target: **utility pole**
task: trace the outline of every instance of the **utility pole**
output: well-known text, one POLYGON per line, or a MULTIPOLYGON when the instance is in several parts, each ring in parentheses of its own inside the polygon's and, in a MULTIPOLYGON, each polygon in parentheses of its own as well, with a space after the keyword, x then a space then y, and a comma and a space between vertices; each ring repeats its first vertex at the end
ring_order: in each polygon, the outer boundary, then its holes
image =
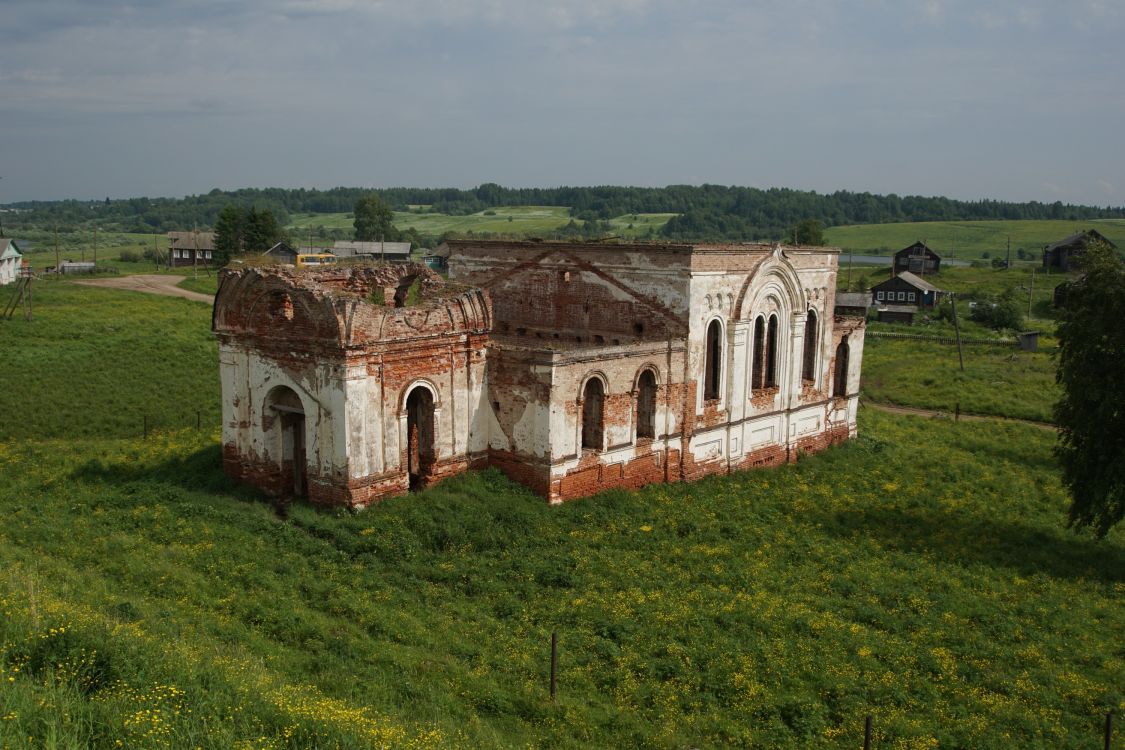
POLYGON ((964 364, 961 338, 957 316, 956 299, 955 293, 951 293, 953 320, 955 327, 959 359, 961 373, 964 372, 964 364))
POLYGON ((55 249, 56 253, 56 265, 55 270, 57 274, 61 273, 61 264, 59 254, 58 231, 57 224, 54 228, 55 249))
POLYGON ((1011 266, 1011 249, 1010 234, 1007 237, 1007 253, 1006 264, 1005 268, 1010 270, 1011 266))
POLYGON ((381 263, 385 263, 384 237, 381 233, 380 238, 380 249, 381 263))
POLYGON ((193 254, 193 279, 197 277, 197 273, 199 250, 198 234, 197 227, 193 226, 193 243, 194 247, 193 254))
POLYGON ((93 261, 96 269, 97 253, 97 236, 98 228, 95 224, 94 233, 93 256, 93 261))
POLYGON ((1028 316, 1029 322, 1032 317, 1032 303, 1034 283, 1035 272, 1035 268, 1032 267, 1031 279, 1029 287, 1028 316))
POLYGON ((854 248, 849 248, 849 260, 847 280, 847 290, 851 292, 851 280, 853 260, 854 248))

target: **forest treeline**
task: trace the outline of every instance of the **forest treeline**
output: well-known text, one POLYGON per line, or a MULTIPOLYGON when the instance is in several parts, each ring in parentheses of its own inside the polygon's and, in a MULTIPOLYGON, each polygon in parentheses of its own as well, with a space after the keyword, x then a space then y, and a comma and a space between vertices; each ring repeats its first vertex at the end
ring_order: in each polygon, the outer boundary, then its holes
POLYGON ((1076 220, 1125 217, 1125 208, 1034 202, 1021 203, 992 200, 967 201, 938 197, 883 195, 861 192, 839 191, 827 194, 782 188, 765 189, 714 185, 676 185, 658 188, 608 186, 588 187, 510 188, 488 182, 472 189, 440 188, 347 188, 317 189, 249 188, 230 191, 215 189, 208 193, 180 198, 138 198, 97 201, 33 201, 7 204, 19 212, 4 214, 3 222, 9 232, 24 227, 79 228, 96 224, 104 229, 141 232, 182 231, 214 227, 221 211, 228 205, 271 211, 283 227, 292 213, 335 213, 352 211, 358 199, 372 191, 397 210, 419 205, 436 212, 462 216, 495 207, 544 205, 569 207, 573 218, 582 221, 603 221, 616 216, 644 213, 676 213, 661 231, 666 238, 752 240, 781 238, 801 219, 818 219, 824 226, 919 221, 1052 219, 1076 220))

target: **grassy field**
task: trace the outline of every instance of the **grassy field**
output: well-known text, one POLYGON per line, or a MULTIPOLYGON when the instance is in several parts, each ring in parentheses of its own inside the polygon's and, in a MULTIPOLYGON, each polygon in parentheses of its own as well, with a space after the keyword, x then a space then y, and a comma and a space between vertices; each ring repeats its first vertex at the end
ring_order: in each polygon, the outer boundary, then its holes
POLYGON ((887 403, 953 412, 959 404, 961 412, 1053 422, 1052 405, 1062 395, 1055 381, 1055 362, 1050 351, 1025 352, 1011 346, 970 345, 964 348, 965 372, 960 371, 956 346, 920 341, 885 339, 867 337, 864 350, 862 394, 864 398, 887 403))
POLYGON ((176 286, 192 291, 213 295, 217 293, 218 287, 218 275, 215 271, 210 274, 201 274, 196 277, 192 277, 190 273, 176 286))
POLYGON ((67 281, 39 281, 34 288, 34 317, 30 323, 21 318, 0 322, 0 382, 19 385, 0 389, 0 413, 5 415, 2 439, 36 440, 46 438, 93 437, 119 438, 142 435, 146 415, 152 427, 177 427, 195 424, 197 409, 206 425, 216 424, 219 416, 217 364, 217 346, 209 330, 210 308, 198 302, 143 294, 77 286, 67 281))
MULTIPOLYGON (((426 211, 395 212, 395 225, 401 229, 415 228, 421 235, 438 236, 449 232, 465 234, 469 232, 527 236, 554 233, 572 220, 568 208, 553 206, 519 206, 515 207, 499 207, 465 216, 457 216, 426 211)), ((637 214, 617 217, 610 221, 613 232, 624 237, 636 237, 658 232, 674 214, 637 214)), ((352 231, 354 218, 348 213, 329 214, 292 214, 290 228, 298 234, 303 229, 340 229, 352 231)))
POLYGON ((1016 261, 1020 248, 1035 261, 1040 261, 1043 247, 1083 229, 1093 228, 1120 247, 1125 247, 1125 218, 1076 222, 1039 220, 1009 221, 923 222, 841 226, 825 229, 826 244, 869 254, 890 254, 922 239, 943 258, 981 259, 987 252, 991 258, 1005 258, 1007 253, 1007 240, 1011 237, 1012 259, 1016 261))
POLYGON ((0 745, 12 748, 159 747, 254 748, 465 747, 858 747, 865 713, 874 714, 878 747, 1096 747, 1105 710, 1125 708, 1124 533, 1096 542, 1062 529, 1065 502, 1051 454, 1052 434, 1022 425, 936 421, 861 412, 860 440, 781 469, 600 496, 553 509, 494 472, 466 475, 356 515, 296 506, 284 521, 256 494, 230 485, 221 473, 215 410, 208 411, 201 432, 182 426, 197 404, 217 401, 216 354, 205 304, 74 286, 62 282, 41 287, 42 310, 33 322, 0 323, 4 388, 0 426, 0 611, 0 745), (547 657, 550 632, 560 634, 559 701, 547 700, 547 657), (135 423, 143 409, 164 429, 142 441, 135 423))

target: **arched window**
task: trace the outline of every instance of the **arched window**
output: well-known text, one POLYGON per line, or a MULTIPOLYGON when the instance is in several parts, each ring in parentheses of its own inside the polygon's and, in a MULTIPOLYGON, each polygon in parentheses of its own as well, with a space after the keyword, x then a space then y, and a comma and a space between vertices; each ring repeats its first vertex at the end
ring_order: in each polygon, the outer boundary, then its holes
POLYGON ((778 386, 778 319, 776 315, 771 315, 769 319, 766 347, 765 387, 772 388, 778 386))
POLYGON ((657 390, 655 374, 650 370, 645 370, 639 377, 637 389, 637 438, 655 438, 656 394, 657 390))
POLYGON ((802 363, 802 379, 806 381, 815 381, 816 375, 817 329, 817 317, 815 311, 810 309, 807 315, 804 332, 804 347, 802 363))
POLYGON ((751 390, 764 388, 766 383, 765 372, 765 327, 763 318, 759 316, 755 321, 753 337, 754 337, 754 350, 752 366, 751 390))
POLYGON ((849 347, 846 337, 839 345, 836 350, 833 395, 837 397, 843 397, 847 395, 847 388, 849 360, 849 347))
POLYGON ((706 355, 704 379, 704 400, 711 400, 720 399, 720 394, 722 374, 721 370, 722 356, 722 328, 719 320, 713 320, 708 327, 706 337, 706 355))
POLYGON ((603 446, 603 417, 604 389, 600 379, 593 377, 588 380, 583 392, 582 415, 582 449, 602 450, 603 446))

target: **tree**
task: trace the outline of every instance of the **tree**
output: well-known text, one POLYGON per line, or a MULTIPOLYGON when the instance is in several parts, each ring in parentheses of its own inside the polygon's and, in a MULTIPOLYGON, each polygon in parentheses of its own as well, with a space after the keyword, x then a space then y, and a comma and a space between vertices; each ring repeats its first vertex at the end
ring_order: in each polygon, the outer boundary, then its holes
POLYGON ((226 265, 232 256, 242 252, 244 213, 242 209, 232 204, 227 204, 220 213, 215 225, 215 262, 220 265, 226 265))
POLYGON ((393 213, 390 207, 375 193, 368 193, 357 201, 354 208, 354 214, 355 240, 360 241, 400 241, 401 233, 393 226, 393 213))
POLYGON ((790 228, 788 239, 791 243, 796 245, 817 246, 824 245, 823 227, 820 221, 816 219, 805 219, 790 228))
POLYGON ((1090 528, 1101 538, 1125 516, 1125 393, 1121 388, 1125 368, 1125 300, 1125 268, 1110 248, 1100 243, 1088 247, 1083 254, 1084 276, 1068 285, 1065 306, 1057 333, 1059 342, 1057 380, 1064 393, 1054 409, 1059 435, 1056 452, 1062 466, 1064 484, 1071 493, 1068 525, 1074 528, 1090 528))
POLYGON ((246 251, 263 253, 283 238, 283 233, 272 211, 268 209, 258 211, 255 207, 251 207, 245 216, 243 232, 243 244, 246 251))

